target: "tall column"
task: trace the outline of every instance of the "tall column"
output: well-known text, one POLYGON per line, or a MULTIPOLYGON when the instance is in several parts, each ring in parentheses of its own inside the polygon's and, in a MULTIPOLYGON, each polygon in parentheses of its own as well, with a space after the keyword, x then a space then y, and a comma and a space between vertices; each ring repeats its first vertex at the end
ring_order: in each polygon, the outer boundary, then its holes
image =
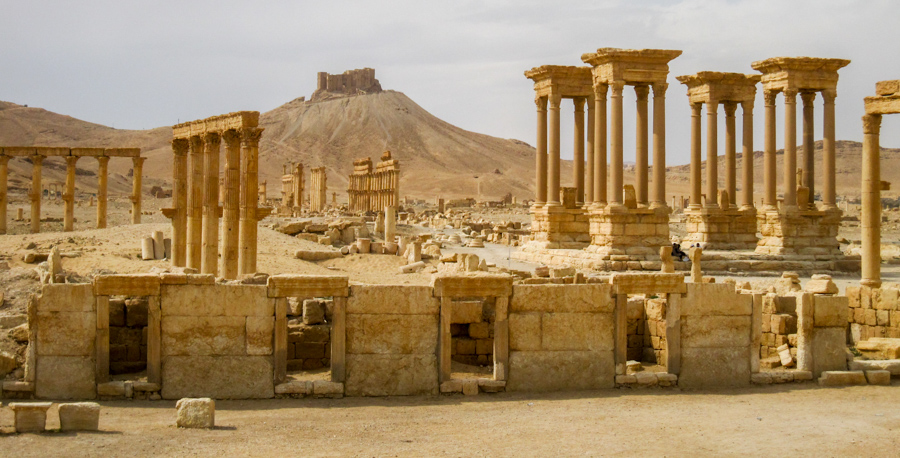
POLYGON ((594 202, 597 207, 604 207, 607 203, 607 99, 608 85, 601 84, 594 87, 595 99, 594 146, 594 162, 593 166, 594 170, 594 202))
POLYGON ((225 144, 225 198, 223 206, 223 230, 222 276, 227 279, 236 279, 238 275, 239 241, 240 195, 240 135, 234 129, 225 131, 222 137, 225 144))
POLYGON ((800 94, 803 105, 803 155, 802 160, 803 176, 802 174, 803 181, 802 186, 809 188, 809 209, 815 208, 814 200, 815 193, 814 144, 814 101, 816 94, 815 92, 804 92, 800 94))
POLYGON ((560 199, 560 108, 561 96, 558 94, 551 93, 548 100, 549 108, 549 142, 548 193, 547 200, 548 206, 558 206, 561 204, 560 199))
POLYGON ((133 157, 133 186, 131 199, 132 203, 132 224, 141 224, 141 214, 142 194, 141 190, 142 186, 142 167, 146 158, 142 157, 133 157))
POLYGON ((690 184, 691 188, 690 201, 690 208, 694 210, 701 208, 702 181, 701 172, 702 168, 701 163, 701 117, 702 103, 691 103, 691 151, 690 174, 690 184))
POLYGON ((202 239, 201 262, 201 273, 218 275, 218 244, 219 228, 218 205, 219 153, 221 139, 218 133, 207 133, 204 137, 204 198, 202 212, 202 239))
MULTIPOLYGON (((204 184, 203 179, 203 148, 202 139, 198 136, 192 136, 190 140, 190 171, 188 185, 187 235, 187 258, 186 267, 200 270, 202 262, 202 204, 204 184)), ((256 191, 254 188, 254 197, 256 191)))
POLYGON ((796 90, 784 90, 785 104, 785 127, 784 140, 785 142, 784 153, 783 181, 784 185, 784 209, 797 209, 796 178, 797 163, 796 146, 796 90))
POLYGON ((665 96, 668 84, 663 83, 652 85, 653 93, 653 184, 653 194, 651 200, 651 208, 666 207, 666 188, 665 179, 666 175, 665 120, 665 96))
POLYGON ((173 164, 173 193, 172 198, 174 210, 172 221, 173 228, 172 245, 172 265, 178 267, 186 267, 187 217, 188 187, 188 168, 187 163, 189 144, 188 139, 172 139, 172 147, 174 159, 173 164))
POLYGON ((41 179, 42 162, 44 157, 38 154, 31 156, 33 166, 32 171, 32 188, 30 196, 31 200, 31 233, 40 233, 40 227, 41 201, 42 194, 41 179))
POLYGON ((4 155, 0 155, 0 234, 7 234, 7 229, 8 185, 8 166, 9 156, 4 155))
POLYGON ((585 205, 591 205, 594 201, 594 175, 595 137, 595 109, 594 96, 592 95, 587 98, 587 107, 588 111, 587 118, 587 134, 586 159, 584 183, 585 188, 584 197, 584 201, 585 205))
POLYGON ((754 208, 753 194, 754 188, 753 158, 754 154, 753 149, 753 101, 741 102, 743 122, 742 141, 742 189, 743 189, 741 210, 749 210, 754 208))
POLYGON ((263 128, 241 128, 241 194, 239 248, 239 275, 251 274, 256 272, 257 237, 257 200, 258 178, 258 146, 263 128))
POLYGON ((574 98, 573 101, 575 107, 574 128, 573 179, 573 185, 576 189, 576 205, 581 206, 584 202, 584 169, 585 147, 585 116, 584 107, 586 102, 585 98, 574 98))
POLYGON ((880 240, 881 218, 880 183, 880 133, 881 115, 866 115, 862 117, 864 133, 862 165, 861 222, 862 248, 861 285, 873 287, 881 287, 880 267, 881 261, 880 240))
POLYGON ((649 130, 648 107, 648 102, 649 86, 634 86, 636 97, 636 147, 636 196, 639 206, 646 206, 648 202, 648 167, 649 155, 648 136, 649 130))
POLYGON ((76 163, 80 156, 66 156, 67 170, 65 185, 65 191, 63 195, 63 199, 65 207, 64 214, 64 231, 73 231, 74 227, 74 197, 75 189, 76 163))
POLYGON ((822 91, 824 103, 823 142, 823 188, 822 192, 823 206, 825 210, 836 209, 836 200, 835 181, 836 177, 835 152, 835 109, 834 100, 836 95, 836 91, 822 91))
POLYGON ((107 191, 108 175, 108 163, 110 158, 106 156, 101 156, 97 158, 99 163, 98 180, 98 191, 97 214, 97 228, 107 228, 107 207, 108 195, 107 191))
POLYGON ((717 208, 718 181, 717 170, 718 172, 717 159, 717 115, 718 101, 714 100, 710 100, 707 104, 707 167, 706 208, 717 208))
POLYGON ((535 205, 544 205, 547 201, 547 104, 548 102, 546 97, 536 97, 535 101, 537 108, 537 133, 536 156, 536 174, 535 178, 536 192, 535 205))
POLYGON ((624 86, 624 82, 616 81, 610 85, 611 113, 610 145, 611 153, 610 163, 611 173, 611 183, 612 191, 610 196, 608 196, 610 210, 623 207, 623 119, 623 100, 622 93, 624 86))
POLYGON ((727 191, 729 200, 728 207, 731 208, 736 207, 736 133, 735 112, 738 105, 734 102, 725 102, 724 105, 726 128, 725 157, 725 188, 727 191))
POLYGON ((775 104, 777 92, 764 90, 765 111, 764 162, 764 211, 773 211, 777 209, 776 178, 776 144, 775 140, 776 132, 776 108, 775 104))

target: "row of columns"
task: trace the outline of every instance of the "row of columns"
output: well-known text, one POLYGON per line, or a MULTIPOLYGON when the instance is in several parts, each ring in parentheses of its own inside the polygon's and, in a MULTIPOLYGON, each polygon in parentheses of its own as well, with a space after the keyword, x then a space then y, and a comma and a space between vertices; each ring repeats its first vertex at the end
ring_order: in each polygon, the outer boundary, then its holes
POLYGON ((400 171, 395 169, 364 174, 356 173, 350 175, 348 188, 349 206, 350 211, 377 211, 386 207, 391 207, 399 205, 399 191, 400 171))
MULTIPOLYGON (((707 107, 707 146, 706 165, 707 169, 706 208, 719 208, 717 200, 718 188, 718 107, 720 102, 715 99, 705 103, 707 107)), ((741 203, 741 209, 753 209, 753 101, 740 102, 743 117, 742 130, 742 179, 743 191, 741 203)), ((691 209, 700 209, 703 205, 701 199, 702 192, 701 165, 701 114, 704 103, 696 103, 692 103, 690 180, 691 184, 690 205, 691 209)), ((726 165, 725 188, 729 197, 728 208, 736 208, 736 125, 735 114, 738 103, 729 101, 721 102, 724 106, 726 127, 725 156, 726 165)))

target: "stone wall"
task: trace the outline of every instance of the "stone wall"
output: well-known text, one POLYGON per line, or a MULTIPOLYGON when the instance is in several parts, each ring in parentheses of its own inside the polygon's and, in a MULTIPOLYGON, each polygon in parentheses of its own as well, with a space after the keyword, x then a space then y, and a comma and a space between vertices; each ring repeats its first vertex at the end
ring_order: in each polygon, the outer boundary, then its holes
POLYGON ((792 356, 796 357, 797 337, 798 327, 796 297, 788 295, 782 296, 772 293, 763 296, 763 303, 761 327, 760 358, 774 357, 778 355, 776 349, 781 346, 787 344, 793 349, 792 356))
POLYGON ((30 350, 35 358, 34 372, 35 396, 44 399, 93 399, 96 395, 95 363, 94 359, 97 322, 96 305, 91 284, 49 284, 43 286, 39 306, 29 312, 30 331, 35 338, 30 340, 30 350))
POLYGON ((451 335, 451 359, 462 364, 482 366, 493 365, 493 345, 494 331, 493 302, 485 300, 463 300, 453 302, 452 320, 450 329, 451 335))
POLYGON ((875 337, 900 338, 900 292, 895 285, 890 286, 886 285, 881 288, 873 288, 865 286, 847 286, 846 295, 849 300, 849 311, 847 319, 850 324, 850 335, 853 343, 875 337))

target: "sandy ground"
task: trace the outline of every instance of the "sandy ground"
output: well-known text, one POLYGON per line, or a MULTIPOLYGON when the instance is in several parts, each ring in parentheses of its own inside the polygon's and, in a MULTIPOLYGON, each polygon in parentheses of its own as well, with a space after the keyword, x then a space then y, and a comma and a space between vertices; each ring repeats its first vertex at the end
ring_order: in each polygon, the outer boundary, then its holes
MULTIPOLYGON (((710 456, 831 456, 894 455, 900 446, 900 388, 872 386, 821 389, 809 384, 756 387, 742 390, 700 391, 618 389, 606 391, 551 394, 498 394, 473 397, 453 396, 236 401, 217 401, 215 430, 176 429, 174 401, 102 402, 101 432, 10 435, 13 413, 7 408, 0 410, 0 442, 6 450, 16 450, 16 456, 84 455, 140 456, 264 456, 281 455, 322 456, 592 456, 620 455, 677 456, 691 455, 710 456)), ((48 428, 59 428, 55 406, 48 415, 48 428)))

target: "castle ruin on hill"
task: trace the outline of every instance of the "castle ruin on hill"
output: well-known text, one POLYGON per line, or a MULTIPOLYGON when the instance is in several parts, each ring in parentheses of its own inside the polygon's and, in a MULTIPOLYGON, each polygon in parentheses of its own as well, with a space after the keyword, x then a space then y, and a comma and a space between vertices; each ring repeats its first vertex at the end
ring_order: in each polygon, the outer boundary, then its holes
POLYGON ((341 96, 367 94, 381 92, 382 90, 380 83, 375 77, 375 70, 371 68, 348 70, 340 74, 330 74, 326 72, 319 72, 317 75, 317 90, 311 95, 311 100, 316 101, 341 96))

